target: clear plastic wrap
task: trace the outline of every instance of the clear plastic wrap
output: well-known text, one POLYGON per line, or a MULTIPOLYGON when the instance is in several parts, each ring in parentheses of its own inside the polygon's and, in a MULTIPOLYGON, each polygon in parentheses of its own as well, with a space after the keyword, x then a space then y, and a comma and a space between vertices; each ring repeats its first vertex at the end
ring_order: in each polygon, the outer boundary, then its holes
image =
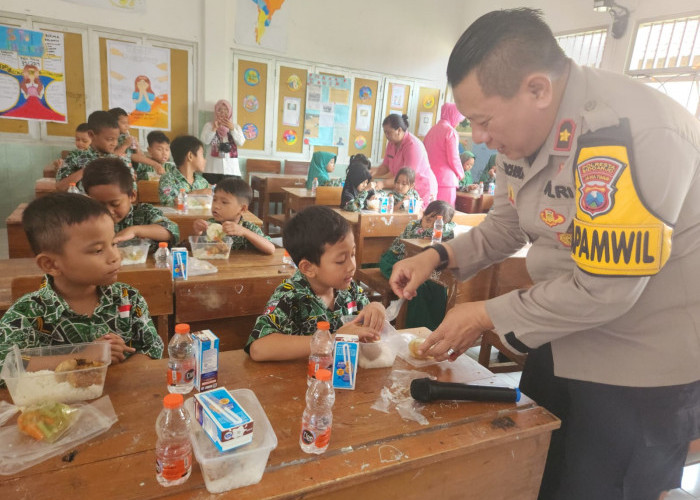
POLYGON ((422 378, 426 378, 426 373, 413 370, 398 370, 394 369, 389 376, 386 384, 380 392, 380 396, 371 408, 386 413, 395 408, 401 417, 406 420, 412 420, 424 425, 428 425, 428 420, 421 412, 424 406, 412 398, 410 394, 410 384, 413 379, 422 378))

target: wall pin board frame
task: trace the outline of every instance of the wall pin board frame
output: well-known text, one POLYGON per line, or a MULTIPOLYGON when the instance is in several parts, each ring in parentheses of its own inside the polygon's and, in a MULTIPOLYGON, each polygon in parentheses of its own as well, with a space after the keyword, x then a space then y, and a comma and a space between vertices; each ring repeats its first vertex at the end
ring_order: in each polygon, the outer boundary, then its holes
POLYGON ((418 133, 421 127, 422 120, 426 119, 430 120, 429 125, 426 123, 428 131, 437 121, 437 111, 440 106, 440 89, 429 87, 423 87, 419 87, 418 100, 416 108, 415 121, 413 125, 413 133, 422 140, 426 135, 418 133))
POLYGON ((267 104, 266 100, 268 69, 268 63, 240 59, 237 66, 237 108, 236 121, 244 130, 246 141, 241 149, 260 151, 265 151, 265 125, 267 104))
MULTIPOLYGON (((374 138, 374 131, 377 106, 377 98, 379 86, 379 80, 364 78, 355 78, 351 111, 350 137, 348 147, 348 155, 351 156, 359 153, 363 154, 369 158, 372 158, 374 138), (366 110, 365 106, 371 106, 371 110, 369 118, 369 130, 357 130, 358 105, 364 107, 360 109, 366 110), (369 89, 369 97, 367 90, 369 89), (360 144, 364 144, 363 148, 360 144)), ((362 116, 361 120, 366 120, 362 116)), ((363 129, 368 127, 362 126, 363 129)))
MULTIPOLYGON (((405 114, 408 115, 409 104, 412 90, 412 86, 408 83, 387 81, 387 91, 385 94, 385 112, 382 120, 391 113, 405 114), (401 93, 400 88, 403 87, 403 99, 402 106, 398 106, 394 96, 401 93)), ((386 154, 387 138, 382 134, 381 144, 382 143, 380 165, 386 154)), ((409 132, 410 130, 410 122, 409 124, 409 132)))
POLYGON ((286 66, 279 66, 277 115, 276 148, 276 152, 302 153, 303 149, 303 135, 304 117, 306 105, 307 77, 308 71, 302 68, 286 66), (300 99, 298 112, 299 114, 299 122, 298 126, 285 125, 283 122, 285 101, 285 97, 292 99, 300 99), (289 139, 293 137, 293 142, 289 139))

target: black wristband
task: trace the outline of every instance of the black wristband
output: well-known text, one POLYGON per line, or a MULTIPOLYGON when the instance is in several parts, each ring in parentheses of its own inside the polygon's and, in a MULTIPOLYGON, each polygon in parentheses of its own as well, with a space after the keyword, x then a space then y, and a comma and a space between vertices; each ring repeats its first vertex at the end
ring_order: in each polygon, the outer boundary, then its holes
POLYGON ((444 245, 438 243, 424 248, 423 251, 430 250, 428 249, 433 249, 439 254, 440 260, 439 265, 434 269, 437 271, 441 271, 447 268, 449 261, 449 256, 446 249, 445 249, 444 245))

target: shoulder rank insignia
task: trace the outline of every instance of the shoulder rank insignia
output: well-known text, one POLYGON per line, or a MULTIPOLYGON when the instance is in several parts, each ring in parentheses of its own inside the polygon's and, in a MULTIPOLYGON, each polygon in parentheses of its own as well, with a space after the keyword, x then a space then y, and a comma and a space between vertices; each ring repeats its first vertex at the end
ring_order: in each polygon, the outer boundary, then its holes
POLYGON ((554 146, 554 150, 559 151, 570 151, 572 146, 575 131, 576 127, 575 122, 571 119, 565 119, 560 122, 557 133, 556 141, 554 146))

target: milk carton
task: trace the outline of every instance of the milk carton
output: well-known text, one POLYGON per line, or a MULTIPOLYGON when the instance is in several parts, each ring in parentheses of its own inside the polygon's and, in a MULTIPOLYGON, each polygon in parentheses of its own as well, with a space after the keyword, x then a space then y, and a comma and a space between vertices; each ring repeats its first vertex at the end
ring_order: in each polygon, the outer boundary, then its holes
POLYGON ((219 341, 218 337, 209 330, 204 330, 190 334, 194 341, 195 351, 195 386, 198 391, 206 391, 217 387, 218 363, 219 341))
POLYGON ((252 418, 239 404, 226 388, 219 388, 200 393, 194 395, 195 405, 195 417, 204 431, 219 451, 227 451, 249 443, 253 440, 253 429, 254 423, 252 418))
POLYGON ((187 280, 188 251, 185 247, 178 247, 176 248, 172 248, 171 252, 172 260, 172 279, 182 279, 187 280))
POLYGON ((333 358, 333 370, 332 377, 333 387, 337 389, 354 389, 356 380, 357 368, 359 349, 359 337, 356 335, 340 334, 336 334, 333 358))

